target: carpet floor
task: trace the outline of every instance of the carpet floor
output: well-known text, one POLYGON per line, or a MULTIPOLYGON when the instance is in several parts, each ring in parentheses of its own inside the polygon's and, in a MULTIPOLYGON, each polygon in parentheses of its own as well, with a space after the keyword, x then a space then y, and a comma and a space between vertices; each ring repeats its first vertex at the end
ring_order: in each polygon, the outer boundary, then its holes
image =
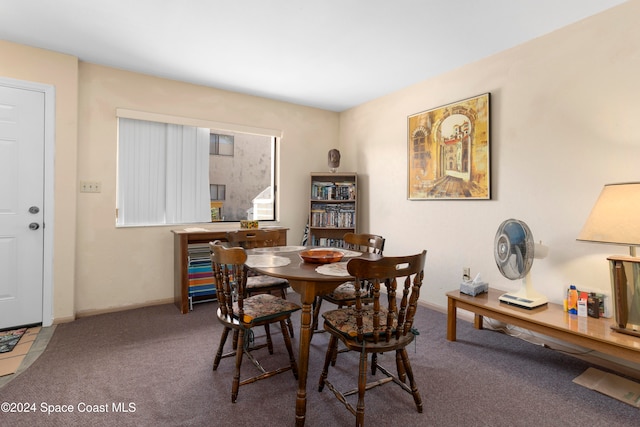
MULTIPOLYGON (((156 306, 84 318, 57 327, 45 351, 29 368, 0 389, 0 402, 9 402, 14 410, 0 413, 0 425, 7 426, 208 426, 227 424, 242 426, 289 426, 294 424, 297 383, 291 372, 241 387, 236 404, 230 400, 233 359, 223 359, 218 371, 212 371, 212 360, 222 329, 214 314, 216 303, 198 304, 188 315, 181 315, 174 305, 156 306)), ((469 322, 458 322, 458 342, 446 341, 446 314, 420 307, 414 325, 421 333, 408 352, 424 402, 424 413, 417 413, 411 397, 392 383, 366 392, 365 423, 369 425, 478 426, 561 426, 584 423, 593 426, 640 426, 640 410, 631 406, 576 384, 572 380, 593 365, 565 354, 491 330, 475 330, 469 322)), ((329 390, 316 391, 328 339, 326 334, 315 334, 311 344, 307 394, 307 426, 351 426, 355 419, 329 390)), ((353 388, 357 383, 357 354, 339 354, 337 366, 329 370, 329 376, 338 387, 353 388)), ((268 367, 288 363, 280 332, 274 329, 275 354, 257 353, 258 358, 268 367)), ((379 357, 383 366, 394 367, 394 356, 386 354, 379 357)), ((293 315, 295 330, 299 327, 299 312, 293 315)), ((242 370, 254 369, 246 360, 242 370)), ((297 354, 297 333, 293 343, 297 354)))

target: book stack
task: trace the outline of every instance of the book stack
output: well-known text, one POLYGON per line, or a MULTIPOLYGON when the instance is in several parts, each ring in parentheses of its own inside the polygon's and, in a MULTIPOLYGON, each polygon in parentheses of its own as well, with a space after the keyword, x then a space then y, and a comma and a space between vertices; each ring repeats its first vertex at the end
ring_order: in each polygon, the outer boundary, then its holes
POLYGON ((311 217, 311 227, 317 227, 351 228, 355 226, 355 204, 351 203, 347 203, 345 204, 314 204, 312 208, 311 217))
POLYGON ((311 198, 317 200, 355 200, 355 184, 352 182, 333 182, 315 181, 312 183, 311 198))
POLYGON ((340 238, 330 238, 322 237, 318 238, 313 236, 310 242, 312 246, 318 246, 329 247, 344 248, 344 240, 340 238))
POLYGON ((193 303, 209 301, 215 300, 216 290, 210 255, 209 243, 204 244, 189 244, 188 249, 188 294, 190 309, 192 309, 193 303), (204 297, 210 296, 213 298, 204 299, 195 297, 204 297))

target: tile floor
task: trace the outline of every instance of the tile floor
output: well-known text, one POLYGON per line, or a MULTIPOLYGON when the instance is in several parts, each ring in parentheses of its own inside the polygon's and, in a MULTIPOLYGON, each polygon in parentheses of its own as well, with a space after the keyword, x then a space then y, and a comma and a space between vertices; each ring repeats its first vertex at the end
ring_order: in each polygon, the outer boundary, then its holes
POLYGON ((13 350, 7 353, 0 353, 0 388, 6 384, 30 366, 42 353, 46 347, 55 329, 55 325, 50 327, 33 327, 28 329, 13 350))

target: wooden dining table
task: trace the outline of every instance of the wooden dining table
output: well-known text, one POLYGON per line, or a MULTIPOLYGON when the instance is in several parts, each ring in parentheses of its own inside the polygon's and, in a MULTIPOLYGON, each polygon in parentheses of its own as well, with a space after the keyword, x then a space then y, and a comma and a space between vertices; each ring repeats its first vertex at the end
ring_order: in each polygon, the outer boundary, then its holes
MULTIPOLYGON (((296 402, 296 426, 303 426, 305 422, 307 392, 306 391, 310 344, 313 333, 311 329, 312 319, 312 307, 316 297, 330 293, 338 286, 346 281, 354 279, 345 272, 343 276, 324 274, 317 271, 319 264, 306 262, 300 257, 300 251, 310 248, 300 247, 274 247, 247 250, 248 258, 247 265, 257 273, 287 279, 292 289, 300 295, 302 307, 299 337, 298 372, 298 386, 296 402), (256 261, 256 256, 261 257, 261 261, 256 261), (269 262, 269 257, 273 257, 273 262, 269 262)), ((359 257, 371 259, 378 259, 380 255, 365 253, 346 251, 346 255, 353 255, 343 258, 341 262, 346 262, 352 258, 359 257)))

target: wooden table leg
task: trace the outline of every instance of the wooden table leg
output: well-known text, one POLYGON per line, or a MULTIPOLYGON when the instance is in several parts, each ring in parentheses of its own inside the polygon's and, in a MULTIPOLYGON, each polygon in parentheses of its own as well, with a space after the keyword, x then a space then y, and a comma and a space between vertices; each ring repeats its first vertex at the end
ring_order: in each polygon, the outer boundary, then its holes
POLYGON ((474 317, 474 326, 475 328, 480 330, 483 329, 483 316, 481 315, 475 314, 474 317))
POLYGON ((447 340, 452 341, 456 341, 456 330, 457 312, 456 301, 452 298, 448 298, 447 323, 447 340))
POLYGON ((305 423, 306 407, 306 389, 308 369, 310 344, 312 335, 311 327, 312 317, 312 305, 315 298, 315 291, 313 283, 295 283, 290 280, 290 285, 300 294, 302 306, 301 320, 299 338, 298 369, 298 387, 296 403, 296 426, 302 427, 305 423))

